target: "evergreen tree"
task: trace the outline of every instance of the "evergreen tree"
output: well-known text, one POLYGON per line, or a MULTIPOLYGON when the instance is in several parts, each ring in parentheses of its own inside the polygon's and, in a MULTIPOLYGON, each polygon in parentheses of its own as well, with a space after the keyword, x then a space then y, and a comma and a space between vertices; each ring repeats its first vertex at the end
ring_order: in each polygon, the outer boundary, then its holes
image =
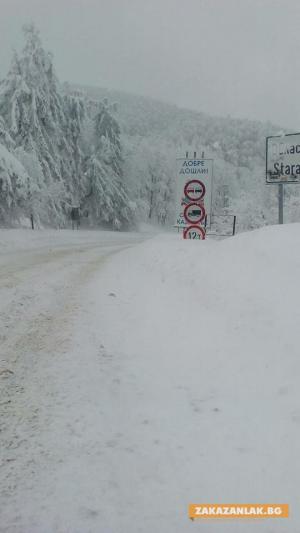
POLYGON ((72 194, 73 201, 77 204, 81 202, 81 200, 85 193, 86 184, 83 178, 83 164, 84 158, 82 132, 87 113, 85 100, 82 94, 78 93, 66 93, 63 100, 64 110, 66 121, 65 132, 72 150, 72 180, 67 180, 67 185, 72 194))
MULTIPOLYGON (((51 55, 43 49, 38 32, 33 25, 24 26, 25 46, 19 58, 15 52, 7 78, 0 85, 0 114, 4 118, 16 145, 37 157, 42 169, 46 186, 52 189, 54 184, 59 182, 61 190, 65 189, 70 193, 66 196, 70 202, 73 183, 77 178, 76 159, 74 155, 74 148, 69 133, 70 124, 65 113, 65 103, 54 72, 51 55)), ((62 215, 64 203, 58 198, 53 200, 55 213, 62 215)))
POLYGON ((6 126, 5 120, 1 115, 0 118, 0 143, 5 146, 8 150, 12 150, 15 146, 15 143, 12 138, 6 126))
POLYGON ((84 205, 89 206, 97 223, 104 223, 111 226, 115 229, 125 228, 133 224, 134 220, 134 204, 130 200, 127 192, 123 183, 122 162, 122 158, 120 136, 120 129, 119 125, 107 103, 103 102, 98 107, 94 120, 93 141, 92 152, 86 161, 86 169, 85 174, 88 185, 88 192, 84 205))

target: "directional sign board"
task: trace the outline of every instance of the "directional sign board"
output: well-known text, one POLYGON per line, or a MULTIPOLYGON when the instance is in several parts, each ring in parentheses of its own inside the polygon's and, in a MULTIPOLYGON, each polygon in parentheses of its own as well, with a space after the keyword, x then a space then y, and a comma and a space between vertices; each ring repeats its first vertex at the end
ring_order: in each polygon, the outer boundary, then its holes
POLYGON ((184 217, 184 210, 186 205, 199 199, 203 202, 206 214, 210 215, 211 211, 212 187, 213 161, 212 159, 197 159, 179 158, 177 161, 177 185, 176 208, 176 214, 175 225, 181 227, 186 227, 188 224, 184 217))
POLYGON ((266 182, 275 184, 282 183, 296 183, 300 182, 300 133, 278 136, 271 136, 266 138, 266 182))

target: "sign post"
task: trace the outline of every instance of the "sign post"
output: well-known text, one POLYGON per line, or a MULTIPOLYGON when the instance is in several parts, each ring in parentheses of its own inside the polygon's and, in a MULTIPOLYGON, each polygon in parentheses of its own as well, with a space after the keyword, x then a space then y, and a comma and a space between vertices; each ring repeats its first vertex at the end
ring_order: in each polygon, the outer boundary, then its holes
MULTIPOLYGON (((184 230, 190 225, 204 224, 204 219, 210 227, 212 195, 212 183, 213 163, 213 159, 197 159, 194 151, 194 158, 189 158, 187 151, 186 158, 177 158, 177 178, 178 184, 177 189, 175 226, 184 230)), ((187 238, 201 238, 202 232, 197 231, 194 237, 187 238)), ((190 235, 190 232, 184 232, 184 235, 190 235)))
POLYGON ((279 136, 270 136, 266 138, 266 184, 278 184, 278 220, 279 224, 283 224, 284 186, 285 183, 300 183, 300 133, 296 133, 279 136))
POLYGON ((284 196, 284 188, 283 183, 280 183, 278 186, 278 206, 279 210, 278 215, 279 224, 283 224, 283 214, 284 196))

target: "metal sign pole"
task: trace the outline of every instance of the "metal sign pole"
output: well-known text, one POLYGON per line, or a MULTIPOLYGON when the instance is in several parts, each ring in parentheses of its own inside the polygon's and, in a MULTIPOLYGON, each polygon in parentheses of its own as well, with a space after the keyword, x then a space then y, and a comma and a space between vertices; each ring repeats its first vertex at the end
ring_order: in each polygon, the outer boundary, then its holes
POLYGON ((236 215, 234 215, 233 220, 233 229, 232 234, 234 237, 236 230, 236 215))
POLYGON ((279 209, 278 213, 279 217, 279 224, 283 224, 283 210, 284 192, 283 183, 280 183, 278 186, 278 205, 279 209))

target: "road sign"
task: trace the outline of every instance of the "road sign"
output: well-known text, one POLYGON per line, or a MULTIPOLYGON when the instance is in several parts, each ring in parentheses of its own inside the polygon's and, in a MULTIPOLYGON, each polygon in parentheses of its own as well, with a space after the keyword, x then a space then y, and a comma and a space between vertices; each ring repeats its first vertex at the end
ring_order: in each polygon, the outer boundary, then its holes
POLYGON ((205 230, 204 228, 197 225, 190 225, 184 229, 183 235, 184 239, 190 239, 205 240, 205 230))
POLYGON ((292 183, 296 183, 300 182, 300 133, 296 133, 279 136, 270 136, 266 138, 266 182, 269 184, 292 183))
MULTIPOLYGON (((201 193, 193 192, 187 193, 192 197, 192 199, 185 196, 185 188, 188 182, 193 182, 192 187, 198 184, 194 182, 200 181, 204 185, 205 189, 203 197, 203 201, 206 212, 209 216, 211 212, 212 192, 213 160, 211 159, 199 159, 179 158, 177 161, 177 185, 176 208, 176 214, 175 225, 181 227, 187 226, 188 224, 183 215, 185 205, 191 201, 194 201, 194 196, 201 193)), ((196 191, 199 189, 195 186, 196 191)))
POLYGON ((199 180, 194 179, 189 181, 185 184, 184 190, 184 194, 187 199, 191 201, 198 201, 202 199, 204 197, 206 190, 204 183, 199 180))
POLYGON ((192 224, 198 224, 204 220, 206 215, 205 209, 203 204, 195 202, 194 202, 187 204, 184 210, 183 216, 187 223, 192 224))

